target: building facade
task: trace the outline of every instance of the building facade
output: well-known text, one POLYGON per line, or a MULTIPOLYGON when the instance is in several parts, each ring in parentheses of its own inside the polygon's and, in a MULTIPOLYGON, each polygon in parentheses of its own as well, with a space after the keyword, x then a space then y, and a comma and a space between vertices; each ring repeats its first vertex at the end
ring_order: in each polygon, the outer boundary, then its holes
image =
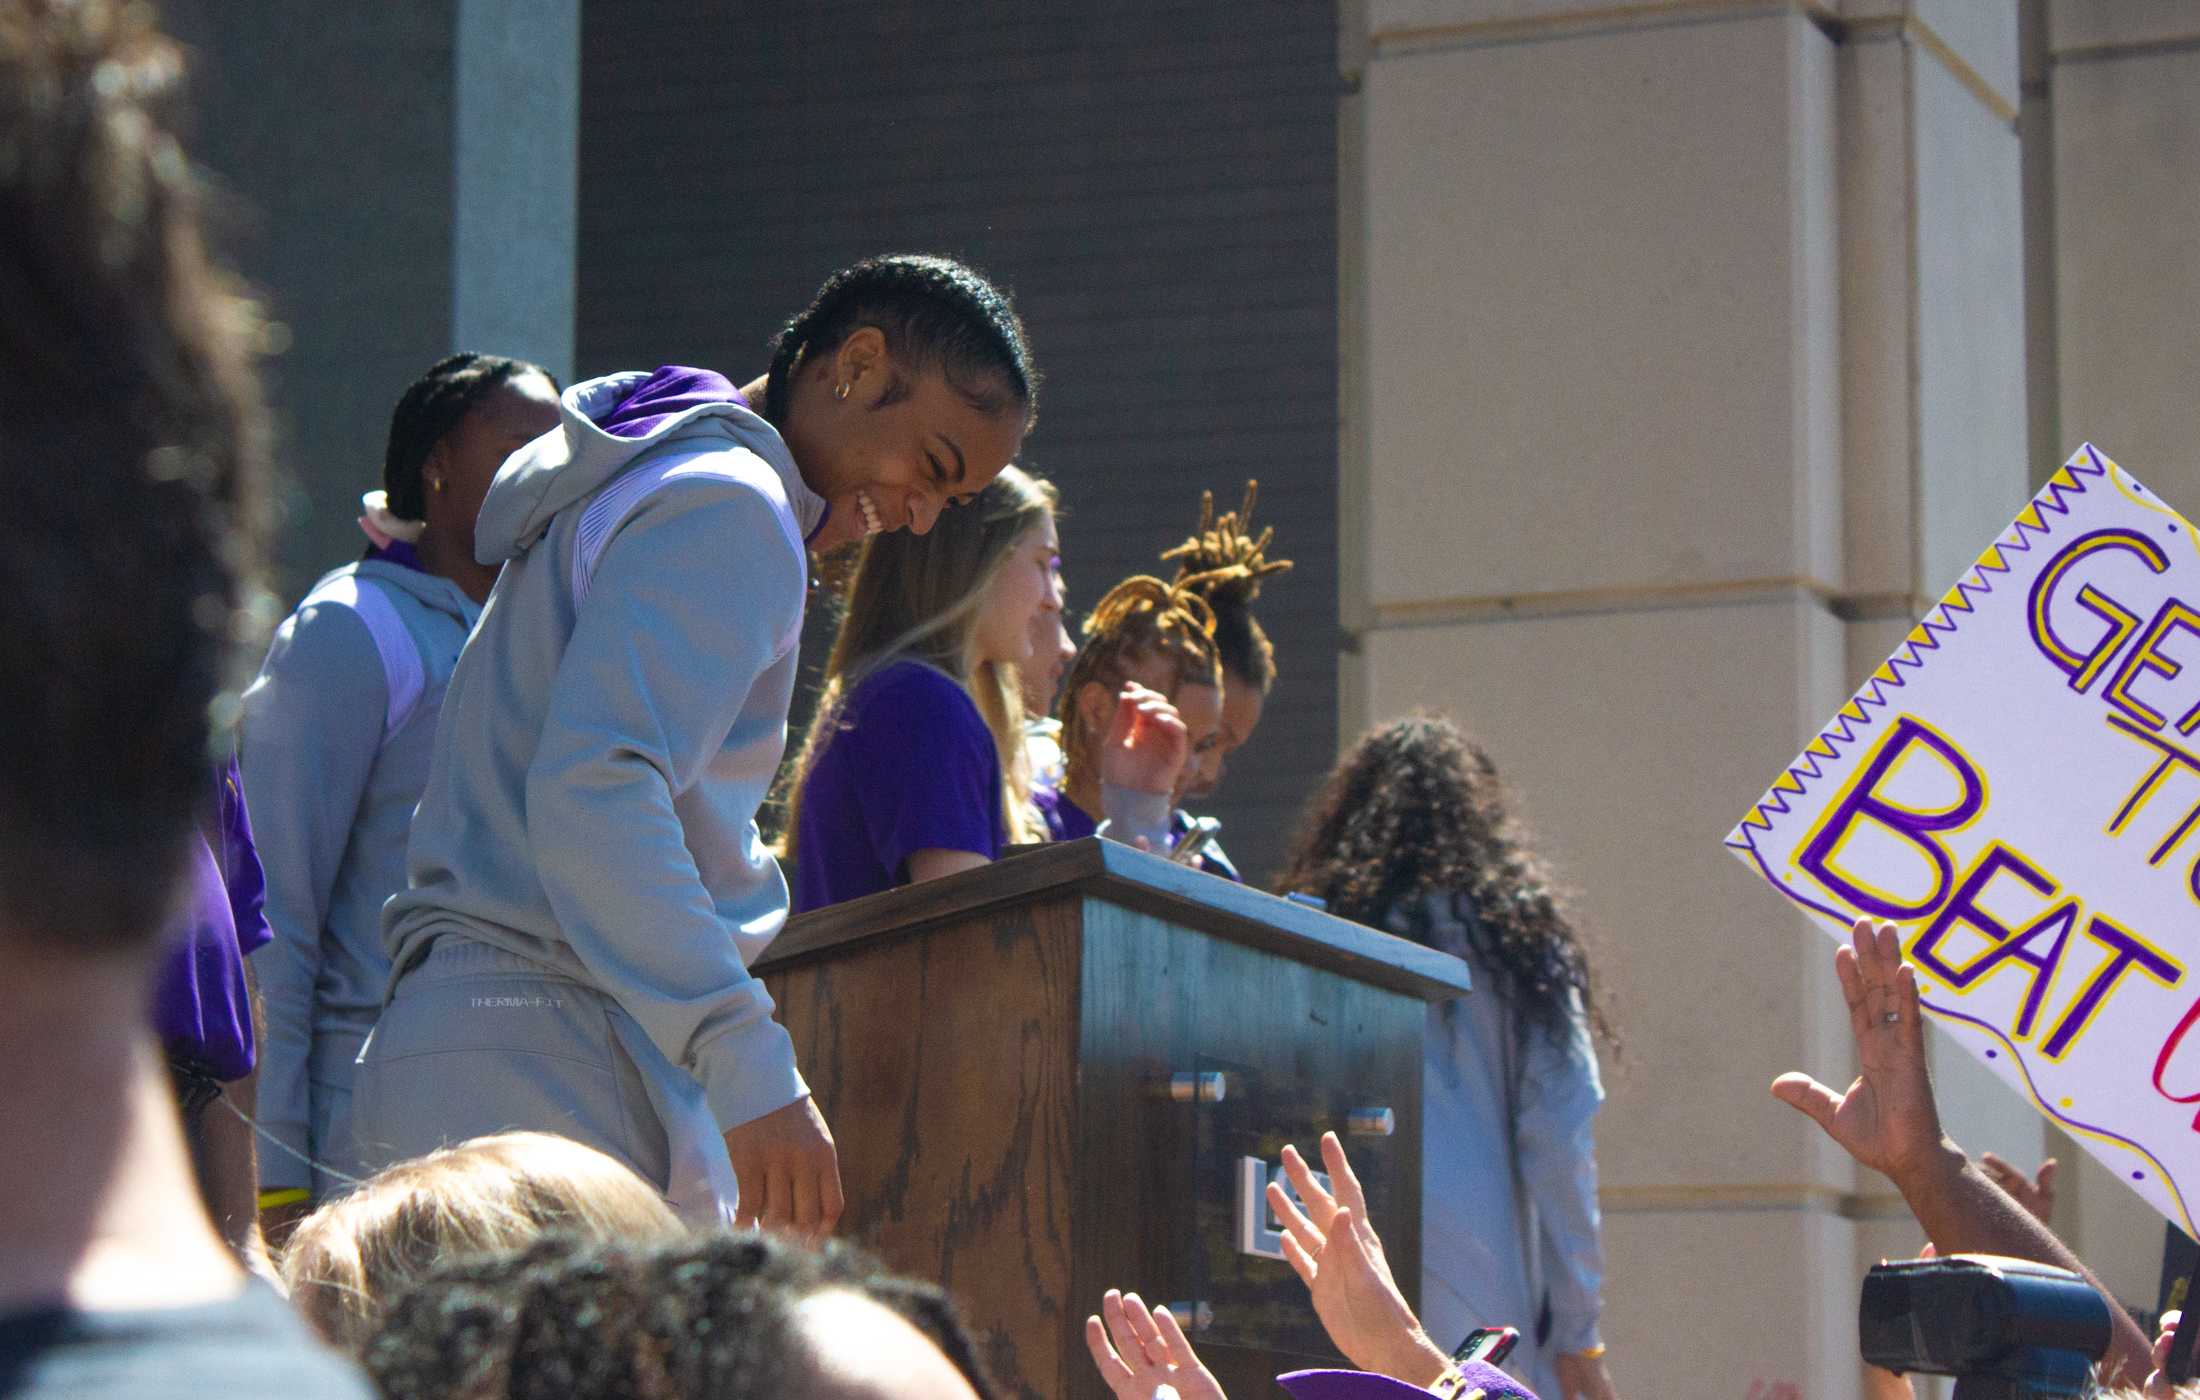
MULTIPOLYGON (((1203 486, 1230 500, 1248 475, 1296 568, 1263 600, 1284 680, 1218 804, 1230 846, 1258 872, 1274 866, 1296 808, 1352 733, 1415 704, 1450 708, 1487 742, 1599 941, 1625 1043, 1602 1124, 1613 1371, 1630 1394, 1854 1395, 1854 1301, 1863 1266, 1921 1243, 1898 1200, 1765 1091, 1776 1072, 1848 1073, 1847 1029, 1824 938, 1763 895, 1718 844, 1748 802, 2071 448, 2089 438, 2189 512, 2200 500, 2200 14, 2182 0, 1301 0, 1089 6, 663 6, 640 0, 417 0, 353 7, 171 0, 172 22, 200 50, 200 151, 231 194, 230 241, 290 332, 275 378, 295 485, 285 560, 292 589, 354 550, 353 500, 375 482, 388 407, 413 374, 454 347, 523 354, 570 376, 682 360, 756 374, 770 333, 833 267, 870 252, 923 247, 964 255, 1014 287, 1049 379, 1028 463, 1062 484, 1073 609, 1189 531, 1203 486)), ((1948 1126, 1968 1147, 2066 1164, 2056 1226, 2126 1298, 2152 1302, 2160 1220, 1983 1074, 1940 1056, 1948 1126)))

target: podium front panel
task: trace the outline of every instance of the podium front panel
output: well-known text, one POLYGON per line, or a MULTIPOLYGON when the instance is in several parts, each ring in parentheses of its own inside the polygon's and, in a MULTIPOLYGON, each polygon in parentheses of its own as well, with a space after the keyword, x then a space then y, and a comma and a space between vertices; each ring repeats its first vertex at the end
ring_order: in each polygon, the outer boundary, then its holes
POLYGON ((1318 1165, 1320 1131, 1339 1130, 1402 1288, 1418 1298, 1421 1050, 1428 998, 1465 989, 1455 961, 1231 886, 1187 871, 1090 841, 797 919, 760 970, 839 1148, 848 1208, 840 1231, 899 1271, 940 1282, 956 1297, 988 1363, 1012 1394, 1106 1398, 1086 1351, 1081 1325, 1112 1286, 1179 1311, 1203 1357, 1232 1395, 1270 1395, 1278 1371, 1337 1363, 1297 1277, 1281 1259, 1261 1190, 1289 1141, 1318 1165))
MULTIPOLYGON (((1084 909, 1078 1176, 1071 1275, 1082 1318, 1111 1286, 1172 1307, 1228 1393, 1266 1395, 1281 1370, 1344 1364, 1323 1333, 1302 1284, 1281 1255, 1263 1193, 1290 1142, 1319 1170, 1321 1131, 1336 1129, 1368 1196, 1369 1210, 1408 1301, 1417 1301, 1419 1276, 1420 1082, 1425 1002, 1114 905, 1092 900, 1084 909), (1369 1126, 1388 1121, 1390 1134, 1349 1132, 1355 1118, 1369 1126)), ((1088 1365, 1061 1394, 1105 1396, 1088 1365)))

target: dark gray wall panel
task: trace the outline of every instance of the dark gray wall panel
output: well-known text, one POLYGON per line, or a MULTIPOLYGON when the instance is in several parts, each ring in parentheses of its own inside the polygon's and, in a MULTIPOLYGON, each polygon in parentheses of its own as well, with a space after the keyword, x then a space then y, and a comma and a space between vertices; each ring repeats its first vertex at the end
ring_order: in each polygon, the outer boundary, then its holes
POLYGON ((1299 567, 1264 598, 1262 616, 1279 643, 1283 676, 1255 742, 1239 754, 1214 810, 1226 821, 1226 844, 1259 876, 1276 863, 1287 826, 1336 751, 1336 22, 1333 2, 965 5, 890 0, 786 6, 664 5, 651 0, 587 0, 584 11, 577 365, 582 374, 686 359, 745 377, 762 371, 767 337, 831 269, 868 253, 915 248, 963 255, 1013 287, 1048 381, 1026 462, 1062 484, 1073 604, 1086 603, 1191 529, 1203 485, 1233 503, 1246 475, 1263 479, 1262 514, 1299 567))
POLYGON ((193 153, 218 182, 217 241, 265 297, 290 344, 268 363, 281 460, 288 479, 280 550, 285 598, 295 598, 318 572, 356 556, 364 542, 354 524, 359 493, 378 485, 390 409, 404 386, 447 349, 451 328, 454 0, 396 0, 392 3, 304 5, 284 0, 170 0, 162 8, 168 27, 192 49, 193 153))

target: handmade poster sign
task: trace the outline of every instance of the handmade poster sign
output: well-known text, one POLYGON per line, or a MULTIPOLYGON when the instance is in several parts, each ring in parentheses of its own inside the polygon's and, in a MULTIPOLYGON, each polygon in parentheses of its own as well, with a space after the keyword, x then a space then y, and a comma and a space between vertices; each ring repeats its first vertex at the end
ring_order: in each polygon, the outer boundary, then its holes
POLYGON ((2078 452, 1854 696, 1726 839, 1730 849, 1839 938, 1860 915, 1898 923, 1929 1015, 2190 1235, 2200 1182, 2200 747, 2200 541, 2192 525, 2089 445, 2078 452))

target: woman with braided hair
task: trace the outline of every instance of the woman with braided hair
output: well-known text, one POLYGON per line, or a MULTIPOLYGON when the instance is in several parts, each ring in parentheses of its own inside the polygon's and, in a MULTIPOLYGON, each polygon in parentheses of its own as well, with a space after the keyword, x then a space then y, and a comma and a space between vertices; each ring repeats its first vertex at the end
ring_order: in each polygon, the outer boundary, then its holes
POLYGON ((1373 729, 1341 760, 1306 815, 1278 891, 1320 896, 1332 913, 1462 957, 1474 972, 1476 995, 1430 1007, 1426 1026, 1422 1123, 1424 1180, 1422 1320, 1440 1346, 1449 1346, 1476 1326, 1515 1325, 1527 1339, 1510 1366, 1539 1394, 1557 1400, 1612 1400, 1598 1330, 1602 1257, 1592 1123, 1603 1097, 1591 1032, 1613 1039, 1596 999, 1589 959, 1544 869, 1508 818, 1498 776, 1489 757, 1445 717, 1420 713, 1373 729))
POLYGON ((1143 839, 1151 850, 1168 851, 1175 806, 1218 742, 1222 700, 1220 663, 1213 636, 1214 616, 1196 593, 1149 576, 1133 576, 1114 587, 1097 602, 1083 625, 1085 641, 1064 684, 1060 704, 1065 771, 1060 789, 1034 795, 1053 840, 1067 840, 1095 834, 1104 824, 1109 835, 1128 843, 1143 839), (1167 782, 1144 781, 1131 786, 1109 769, 1123 741, 1120 696, 1131 692, 1155 695, 1170 705, 1184 732, 1184 760, 1167 782))
POLYGON ((405 849, 415 808, 426 785, 439 712, 455 663, 497 575, 474 558, 475 517, 504 458, 556 424, 558 384, 541 366, 499 356, 460 352, 438 361, 405 390, 392 413, 380 489, 363 498, 364 557, 322 577, 277 632, 257 679, 245 694, 241 762, 265 883, 265 916, 272 941, 252 958, 265 1006, 257 1116, 277 1145, 261 1154, 262 1222, 275 1242, 340 1181, 314 1162, 353 1172, 348 1140, 336 1127, 349 1105, 354 1061, 373 1024, 390 971, 381 936, 381 907, 405 886, 405 849))
POLYGON ((1251 609, 1265 579, 1292 569, 1292 561, 1267 558, 1274 534, 1272 525, 1253 536, 1251 523, 1259 482, 1249 480, 1240 509, 1215 517, 1213 492, 1203 492, 1200 524, 1190 538, 1161 554, 1162 561, 1177 563, 1174 585, 1200 597, 1214 617, 1214 637, 1224 675, 1219 739, 1185 794, 1193 799, 1205 797, 1220 783, 1227 755, 1249 741, 1277 675, 1273 646, 1251 609))
POLYGON ((626 1163, 689 1216, 827 1232, 843 1208, 835 1149, 764 988, 746 969, 786 920, 788 887, 755 822, 782 756, 812 552, 889 531, 927 532, 948 505, 971 500, 1012 460, 1032 419, 1039 376, 1009 298, 979 273, 949 258, 896 254, 837 271, 777 336, 767 372, 743 386, 711 370, 677 366, 600 377, 565 391, 556 428, 507 460, 482 505, 474 548, 503 571, 453 677, 408 855, 409 886, 384 911, 393 982, 355 1076, 352 1128, 363 1166, 376 1167, 496 1130, 531 1129, 569 1135, 626 1163))

